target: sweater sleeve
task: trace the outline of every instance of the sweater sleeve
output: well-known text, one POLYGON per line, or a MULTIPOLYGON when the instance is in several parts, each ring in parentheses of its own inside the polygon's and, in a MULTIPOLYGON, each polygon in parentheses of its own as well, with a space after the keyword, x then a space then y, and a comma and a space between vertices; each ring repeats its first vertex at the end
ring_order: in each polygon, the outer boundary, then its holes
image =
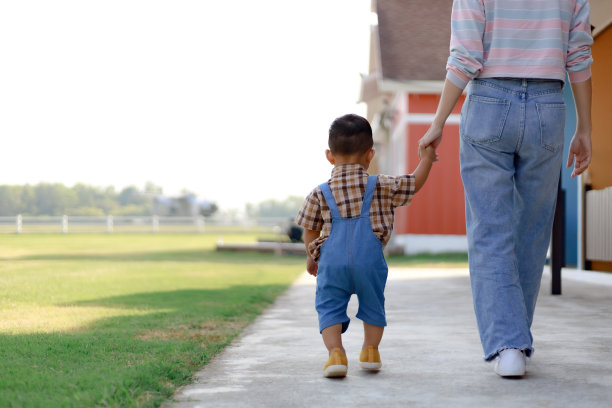
POLYGON ((590 8, 587 0, 577 0, 572 19, 569 33, 568 48, 566 59, 566 67, 569 76, 570 82, 581 82, 590 78, 591 74, 590 67, 592 63, 591 48, 593 41, 591 34, 590 17, 590 8))
POLYGON ((485 19, 484 8, 482 0, 454 0, 452 9, 451 26, 450 55, 447 62, 447 74, 446 78, 459 88, 464 89, 469 81, 478 76, 483 67, 483 37, 485 26, 485 19))

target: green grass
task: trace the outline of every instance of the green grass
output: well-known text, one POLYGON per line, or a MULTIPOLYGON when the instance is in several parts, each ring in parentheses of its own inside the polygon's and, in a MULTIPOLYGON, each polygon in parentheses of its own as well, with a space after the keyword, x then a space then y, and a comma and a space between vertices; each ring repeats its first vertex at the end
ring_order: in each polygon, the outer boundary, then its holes
POLYGON ((387 262, 389 267, 423 267, 446 268, 468 268, 468 260, 467 253, 446 253, 434 254, 424 253, 410 256, 396 255, 390 255, 386 257, 387 262))
MULTIPOLYGON (((177 387, 184 384, 263 310, 305 269, 303 257, 217 252, 213 249, 221 231, 203 234, 134 234, 124 235, 86 234, 0 235, 0 407, 20 407, 157 406, 169 397, 177 387)), ((389 267, 467 267, 467 256, 460 254, 388 256, 389 267)), ((222 231, 224 242, 256 241, 267 234, 236 231, 222 231)))
MULTIPOLYGON (((0 235, 0 407, 157 406, 171 395, 175 388, 190 381, 191 376, 225 346, 304 270, 303 257, 279 257, 263 254, 217 253, 213 249, 218 236, 213 234, 173 235, 0 235)), ((223 235, 224 242, 255 241, 256 235, 237 232, 223 235)))

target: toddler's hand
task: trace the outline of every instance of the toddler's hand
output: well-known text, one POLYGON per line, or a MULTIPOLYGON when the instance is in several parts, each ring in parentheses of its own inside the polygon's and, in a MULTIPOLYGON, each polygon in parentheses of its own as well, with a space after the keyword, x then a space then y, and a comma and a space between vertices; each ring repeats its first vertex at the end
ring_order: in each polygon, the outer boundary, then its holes
POLYGON ((317 275, 318 268, 318 264, 315 262, 311 256, 308 256, 307 261, 307 272, 312 275, 316 277, 317 275))
POLYGON ((438 161, 438 156, 433 145, 428 145, 427 147, 423 147, 423 145, 419 145, 419 156, 421 160, 428 160, 432 162, 438 161))

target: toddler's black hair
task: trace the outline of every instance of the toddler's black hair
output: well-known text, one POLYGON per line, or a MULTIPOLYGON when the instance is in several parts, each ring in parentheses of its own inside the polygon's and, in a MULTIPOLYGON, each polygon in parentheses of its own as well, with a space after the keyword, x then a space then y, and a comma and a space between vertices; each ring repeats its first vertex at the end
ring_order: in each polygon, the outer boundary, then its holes
POLYGON ((373 147, 372 129, 368 121, 364 118, 355 114, 347 114, 334 120, 329 129, 329 137, 328 142, 329 148, 333 154, 346 155, 346 156, 365 152, 369 149, 373 147))

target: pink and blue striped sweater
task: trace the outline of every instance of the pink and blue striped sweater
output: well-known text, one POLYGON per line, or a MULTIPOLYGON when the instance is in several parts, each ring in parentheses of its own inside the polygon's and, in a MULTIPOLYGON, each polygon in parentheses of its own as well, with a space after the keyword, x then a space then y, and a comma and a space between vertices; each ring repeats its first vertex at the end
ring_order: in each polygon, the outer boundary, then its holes
POLYGON ((462 90, 471 79, 499 77, 510 78, 532 78, 565 80, 566 70, 571 82, 579 82, 587 80, 591 74, 590 67, 592 60, 590 49, 592 40, 589 16, 590 9, 588 0, 454 0, 452 8, 450 54, 447 64, 447 79, 462 90))

